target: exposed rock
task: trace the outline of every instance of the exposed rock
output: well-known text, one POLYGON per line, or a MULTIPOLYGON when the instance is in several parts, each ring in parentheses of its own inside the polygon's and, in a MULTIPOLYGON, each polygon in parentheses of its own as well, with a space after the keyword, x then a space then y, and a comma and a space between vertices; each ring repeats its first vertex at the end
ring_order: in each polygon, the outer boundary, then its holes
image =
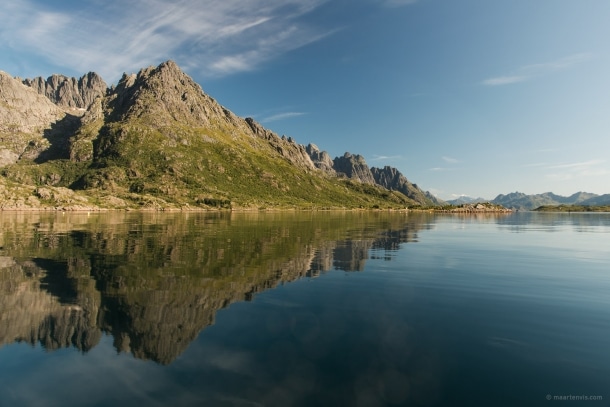
POLYGON ((34 89, 40 94, 45 96, 54 103, 59 106, 82 109, 87 109, 96 99, 105 95, 107 90, 107 85, 99 75, 93 72, 90 72, 79 79, 62 75, 55 74, 47 78, 46 80, 41 77, 23 80, 24 84, 34 89))
POLYGON ((349 178, 368 184, 376 184, 375 180, 363 156, 357 154, 353 155, 347 151, 342 157, 337 157, 333 160, 334 168, 337 173, 345 174, 349 178))
POLYGON ((423 205, 441 205, 445 203, 426 191, 421 190, 417 185, 412 183, 399 171, 395 167, 385 166, 383 169, 372 167, 371 170, 376 183, 390 190, 398 191, 410 198, 423 205))
POLYGON ((34 159, 39 156, 42 152, 50 147, 49 138, 53 138, 54 130, 58 127, 62 127, 61 122, 66 116, 65 112, 46 98, 0 70, 0 167, 16 162, 23 154, 34 159))
POLYGON ((315 166, 317 168, 327 173, 335 175, 336 173, 335 169, 333 168, 334 164, 329 154, 325 151, 320 151, 318 147, 314 144, 307 144, 306 150, 315 166))
POLYGON ((254 135, 267 141, 273 149, 279 153, 283 157, 295 165, 302 168, 312 170, 316 168, 306 149, 303 145, 299 144, 291 137, 280 137, 275 133, 265 128, 252 118, 246 118, 245 121, 250 128, 254 135))
POLYGON ((17 162, 19 158, 18 154, 8 149, 2 148, 4 149, 0 149, 0 167, 6 166, 17 162))
POLYGON ((499 205, 488 202, 481 203, 475 203, 463 204, 458 206, 454 208, 446 209, 441 210, 441 212, 460 213, 511 213, 513 209, 509 209, 499 205))

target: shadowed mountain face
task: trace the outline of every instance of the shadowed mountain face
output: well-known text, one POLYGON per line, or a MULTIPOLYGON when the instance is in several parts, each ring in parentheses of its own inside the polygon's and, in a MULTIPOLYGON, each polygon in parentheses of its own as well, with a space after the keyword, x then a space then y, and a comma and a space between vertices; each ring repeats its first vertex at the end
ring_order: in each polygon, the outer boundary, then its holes
POLYGON ((362 271, 372 249, 389 253, 403 243, 416 241, 418 231, 428 227, 427 217, 383 214, 376 216, 348 213, 316 215, 274 215, 134 214, 115 213, 100 216, 40 214, 0 216, 0 345, 16 342, 38 343, 48 350, 72 346, 86 353, 98 343, 103 333, 112 334, 117 351, 130 353, 139 358, 169 365, 196 338, 200 331, 213 324, 216 312, 234 302, 251 300, 257 293, 303 277, 313 277, 332 269, 362 271))

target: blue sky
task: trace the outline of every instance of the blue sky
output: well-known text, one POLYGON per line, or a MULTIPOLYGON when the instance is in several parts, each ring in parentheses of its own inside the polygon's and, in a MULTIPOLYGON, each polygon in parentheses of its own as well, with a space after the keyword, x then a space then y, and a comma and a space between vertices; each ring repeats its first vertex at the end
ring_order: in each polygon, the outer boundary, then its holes
POLYGON ((295 138, 300 144, 314 143, 335 157, 347 151, 363 155, 371 166, 393 165, 419 186, 447 200, 463 194, 488 198, 511 192, 540 193, 550 191, 567 196, 578 191, 610 193, 610 1, 599 0, 170 0, 95 0, 63 1, 19 0, 0 4, 0 69, 19 77, 48 76, 55 72, 78 77, 91 70, 99 73, 111 85, 123 74, 173 58, 210 95, 240 116, 251 116, 271 130, 295 138))

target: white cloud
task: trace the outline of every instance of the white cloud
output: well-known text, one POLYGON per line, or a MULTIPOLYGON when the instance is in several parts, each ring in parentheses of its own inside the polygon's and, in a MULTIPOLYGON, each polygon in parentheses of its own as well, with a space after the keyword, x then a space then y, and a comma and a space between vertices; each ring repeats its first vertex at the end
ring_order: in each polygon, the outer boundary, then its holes
POLYGON ((417 2, 419 0, 386 0, 382 3, 386 6, 391 7, 399 7, 413 4, 417 2))
POLYGON ((550 166, 547 168, 554 169, 585 169, 590 168, 596 166, 605 162, 604 160, 594 159, 589 161, 571 163, 559 164, 550 166))
POLYGON ((266 123, 287 119, 302 116, 308 114, 304 112, 284 112, 286 113, 281 113, 270 116, 260 120, 262 123, 266 123))
POLYGON ((400 155, 386 156, 388 155, 380 155, 374 154, 372 159, 370 160, 372 161, 389 160, 393 160, 402 159, 402 156, 400 155))
POLYGON ((455 163, 459 163, 460 161, 454 158, 446 156, 443 156, 442 159, 443 160, 448 163, 454 164, 455 163))
POLYGON ((592 55, 588 53, 580 53, 567 56, 551 62, 527 65, 519 68, 514 72, 512 74, 493 77, 484 80, 480 83, 487 86, 500 86, 522 82, 530 80, 540 76, 543 76, 555 71, 567 69, 584 62, 592 58, 592 55))
POLYGON ((546 174, 547 178, 564 181, 579 178, 583 178, 608 176, 610 173, 610 168, 606 165, 604 165, 607 161, 598 159, 592 159, 592 160, 576 162, 550 165, 545 168, 552 171, 546 174))
POLYGON ((522 82, 528 80, 529 78, 528 76, 518 75, 512 76, 503 76, 491 78, 487 79, 482 82, 484 85, 493 86, 505 85, 515 83, 522 82))
POLYGON ((198 70, 206 76, 218 76, 254 69, 280 54, 319 40, 336 31, 307 25, 301 17, 329 0, 225 0, 221 1, 207 0, 134 0, 129 2, 89 0, 67 8, 50 5, 39 0, 24 0, 19 2, 3 2, 0 6, 0 15, 9 16, 0 28, 0 38, 5 47, 32 52, 53 64, 84 72, 95 70, 107 80, 116 80, 125 71, 133 71, 171 58, 183 66, 198 70))

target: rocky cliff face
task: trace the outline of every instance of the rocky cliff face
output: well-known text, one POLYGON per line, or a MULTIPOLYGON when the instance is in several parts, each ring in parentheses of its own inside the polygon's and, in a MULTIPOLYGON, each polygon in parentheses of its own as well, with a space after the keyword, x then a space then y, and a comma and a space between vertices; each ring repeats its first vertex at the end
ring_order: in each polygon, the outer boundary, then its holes
POLYGON ((359 181, 366 184, 376 184, 375 180, 363 156, 357 154, 353 155, 347 151, 342 157, 336 157, 333 161, 333 167, 337 173, 342 174, 348 177, 359 181))
POLYGON ((46 80, 41 77, 23 80, 23 84, 30 87, 40 94, 45 96, 55 104, 62 107, 81 109, 86 109, 90 107, 97 98, 105 96, 108 86, 100 76, 94 72, 90 72, 79 79, 55 74, 47 78, 46 80))
POLYGON ((410 198, 424 205, 436 205, 443 204, 445 203, 426 191, 422 191, 416 184, 412 184, 402 173, 395 168, 386 165, 384 168, 371 168, 371 172, 376 183, 390 190, 398 191, 410 198))
POLYGON ((306 151, 315 166, 315 167, 329 174, 336 175, 336 172, 334 167, 334 163, 330 156, 326 151, 322 151, 314 144, 310 144, 306 147, 306 151))
POLYGON ((0 167, 16 163, 22 156, 34 159, 42 152, 50 147, 49 139, 54 127, 60 126, 61 121, 66 118, 66 112, 46 98, 30 88, 24 85, 4 72, 0 71, 0 167))

